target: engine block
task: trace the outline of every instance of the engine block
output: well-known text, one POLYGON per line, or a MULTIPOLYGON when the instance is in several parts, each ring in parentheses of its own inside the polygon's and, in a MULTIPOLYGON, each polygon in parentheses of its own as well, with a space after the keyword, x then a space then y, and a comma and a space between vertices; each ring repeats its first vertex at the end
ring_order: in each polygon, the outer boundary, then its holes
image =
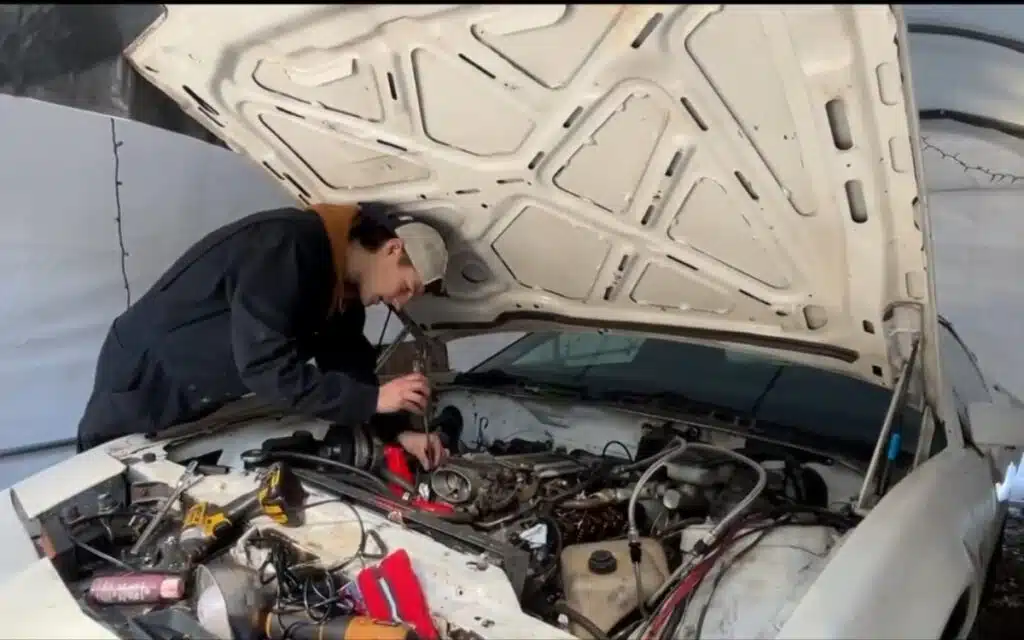
POLYGON ((586 470, 586 465, 564 454, 545 452, 503 455, 495 455, 488 453, 470 453, 451 458, 430 475, 430 488, 436 497, 472 514, 478 516, 501 513, 520 503, 529 501, 536 495, 543 482, 582 473, 586 470))

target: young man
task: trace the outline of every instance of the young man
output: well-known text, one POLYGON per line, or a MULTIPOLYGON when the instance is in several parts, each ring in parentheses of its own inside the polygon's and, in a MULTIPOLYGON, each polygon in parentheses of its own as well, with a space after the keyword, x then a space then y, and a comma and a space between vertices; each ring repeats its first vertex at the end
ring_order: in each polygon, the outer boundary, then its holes
MULTIPOLYGON (((113 322, 99 354, 93 392, 77 431, 80 451, 132 433, 150 434, 173 425, 197 420, 249 392, 284 409, 346 425, 366 423, 374 414, 422 413, 430 391, 425 377, 414 372, 379 386, 374 372, 376 352, 364 335, 365 307, 381 302, 400 307, 444 276, 449 254, 439 233, 429 225, 395 214, 383 205, 320 205, 308 210, 286 208, 253 214, 210 233, 182 255, 151 289, 113 322)), ((437 436, 408 431, 398 434, 398 442, 428 469, 446 454, 437 436)))

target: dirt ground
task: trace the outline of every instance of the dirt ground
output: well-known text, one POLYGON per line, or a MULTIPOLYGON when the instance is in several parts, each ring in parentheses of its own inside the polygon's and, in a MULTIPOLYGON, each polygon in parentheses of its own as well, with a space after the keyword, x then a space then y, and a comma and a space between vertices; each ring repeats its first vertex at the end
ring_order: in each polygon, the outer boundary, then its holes
POLYGON ((991 599, 980 613, 972 635, 973 640, 999 640, 1006 638, 1018 637, 1024 625, 1024 559, 1024 513, 1013 510, 1006 525, 1002 561, 997 568, 991 599))

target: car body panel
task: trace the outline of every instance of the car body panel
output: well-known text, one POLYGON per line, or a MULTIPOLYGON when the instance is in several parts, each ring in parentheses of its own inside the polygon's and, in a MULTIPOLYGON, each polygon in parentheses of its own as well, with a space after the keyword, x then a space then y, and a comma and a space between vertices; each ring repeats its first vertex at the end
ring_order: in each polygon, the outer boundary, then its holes
POLYGON ((969 624, 975 615, 988 564, 1007 507, 996 500, 991 462, 971 449, 950 447, 928 461, 894 487, 844 542, 779 633, 778 638, 809 640, 827 638, 883 637, 905 639, 940 637, 957 602, 966 591, 973 608, 964 622, 969 624))
MULTIPOLYGON (((940 637, 960 598, 968 598, 967 624, 971 623, 1005 511, 993 489, 1013 451, 980 451, 971 446, 969 425, 959 423, 955 383, 943 380, 920 153, 901 11, 890 6, 734 7, 715 5, 260 5, 174 5, 125 52, 135 69, 234 150, 257 162, 301 202, 385 200, 438 224, 453 249, 445 297, 426 297, 409 308, 415 319, 433 333, 509 330, 540 324, 579 325, 720 343, 746 342, 891 388, 913 337, 921 337, 930 424, 946 437, 941 451, 920 448, 916 469, 896 484, 840 544, 778 633, 779 638, 940 637)), ((174 484, 182 473, 181 456, 220 447, 222 463, 239 465, 238 454, 272 435, 327 427, 314 419, 259 419, 207 434, 195 433, 168 458, 167 442, 132 436, 79 455, 18 484, 0 498, 0 522, 23 523, 0 554, 0 565, 10 568, 0 594, 19 637, 112 637, 80 610, 50 562, 35 552, 27 528, 36 518, 127 470, 132 479, 174 484)), ((504 573, 376 515, 387 545, 409 549, 436 612, 483 637, 552 637, 552 628, 522 613, 504 573)), ((488 409, 507 431, 530 415, 538 422, 637 426, 632 419, 579 405, 563 412, 538 401, 488 409)), ((296 535, 342 554, 357 542, 340 523, 353 521, 344 505, 324 505, 296 535)), ((188 493, 221 504, 252 488, 252 475, 232 473, 198 482, 188 493)))

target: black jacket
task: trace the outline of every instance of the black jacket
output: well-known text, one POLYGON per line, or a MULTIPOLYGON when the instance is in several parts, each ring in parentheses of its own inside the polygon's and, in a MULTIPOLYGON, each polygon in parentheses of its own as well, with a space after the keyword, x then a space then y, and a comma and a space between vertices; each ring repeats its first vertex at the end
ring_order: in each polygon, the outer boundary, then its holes
POLYGON ((376 410, 377 386, 374 368, 376 352, 363 333, 365 310, 357 301, 342 313, 332 311, 336 281, 331 239, 319 215, 311 211, 288 208, 253 214, 208 234, 178 259, 150 290, 113 322, 99 355, 93 392, 79 427, 79 446, 84 449, 130 433, 151 433, 176 424, 198 419, 250 392, 287 410, 343 424, 368 422, 376 410))

